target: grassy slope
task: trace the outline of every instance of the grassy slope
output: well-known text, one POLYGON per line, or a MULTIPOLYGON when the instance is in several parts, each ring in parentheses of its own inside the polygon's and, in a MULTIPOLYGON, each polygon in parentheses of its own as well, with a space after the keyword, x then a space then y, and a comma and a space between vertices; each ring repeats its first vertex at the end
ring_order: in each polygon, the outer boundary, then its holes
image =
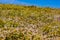
MULTIPOLYGON (((1 39, 6 40, 45 40, 43 39, 48 40, 48 38, 54 38, 60 37, 60 9, 56 9, 50 8, 46 7, 48 8, 43 8, 32 6, 24 6, 20 5, 22 6, 16 5, 4 4, 0 4, 0 40, 3 40, 1 39)), ((54 40, 56 39, 53 39, 54 40)), ((51 39, 51 40, 52 40, 52 39, 51 39)))

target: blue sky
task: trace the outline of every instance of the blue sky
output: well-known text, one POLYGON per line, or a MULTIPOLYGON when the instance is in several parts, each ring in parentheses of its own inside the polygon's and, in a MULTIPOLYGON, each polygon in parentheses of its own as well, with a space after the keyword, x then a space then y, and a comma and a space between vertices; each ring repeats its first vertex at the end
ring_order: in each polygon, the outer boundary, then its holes
POLYGON ((44 7, 51 7, 56 8, 60 8, 60 0, 0 0, 0 3, 13 4, 19 4, 28 5, 32 5, 44 7))

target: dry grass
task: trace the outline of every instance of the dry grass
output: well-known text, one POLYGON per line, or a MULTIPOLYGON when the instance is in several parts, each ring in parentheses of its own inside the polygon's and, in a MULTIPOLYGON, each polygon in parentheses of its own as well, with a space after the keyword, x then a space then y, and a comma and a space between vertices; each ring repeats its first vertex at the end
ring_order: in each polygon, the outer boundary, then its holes
POLYGON ((60 9, 56 9, 50 8, 46 7, 48 8, 41 8, 33 6, 22 6, 16 5, 4 4, 0 4, 0 40, 59 40, 60 38, 60 9))

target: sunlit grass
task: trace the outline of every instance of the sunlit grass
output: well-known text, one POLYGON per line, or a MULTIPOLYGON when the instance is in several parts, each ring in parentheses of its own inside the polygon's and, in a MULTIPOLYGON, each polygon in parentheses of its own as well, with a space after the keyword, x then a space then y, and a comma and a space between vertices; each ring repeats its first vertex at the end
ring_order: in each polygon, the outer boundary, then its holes
POLYGON ((60 16, 56 16, 59 15, 60 15, 60 9, 55 9, 47 7, 49 8, 41 8, 33 6, 19 6, 13 5, 7 4, 9 5, 4 4, 0 4, 0 40, 45 40, 43 39, 49 40, 50 37, 52 39, 53 37, 53 40, 54 40, 54 36, 56 39, 56 37, 60 37, 60 16))

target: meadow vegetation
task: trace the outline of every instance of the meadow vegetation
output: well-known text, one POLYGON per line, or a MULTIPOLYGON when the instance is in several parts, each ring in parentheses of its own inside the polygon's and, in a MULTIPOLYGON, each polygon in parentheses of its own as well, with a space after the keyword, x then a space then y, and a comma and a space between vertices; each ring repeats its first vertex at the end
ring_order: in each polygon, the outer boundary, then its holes
POLYGON ((5 4, 0 4, 0 40, 59 40, 60 36, 60 9, 45 7, 45 8, 33 6, 27 6, 19 5, 5 4))

